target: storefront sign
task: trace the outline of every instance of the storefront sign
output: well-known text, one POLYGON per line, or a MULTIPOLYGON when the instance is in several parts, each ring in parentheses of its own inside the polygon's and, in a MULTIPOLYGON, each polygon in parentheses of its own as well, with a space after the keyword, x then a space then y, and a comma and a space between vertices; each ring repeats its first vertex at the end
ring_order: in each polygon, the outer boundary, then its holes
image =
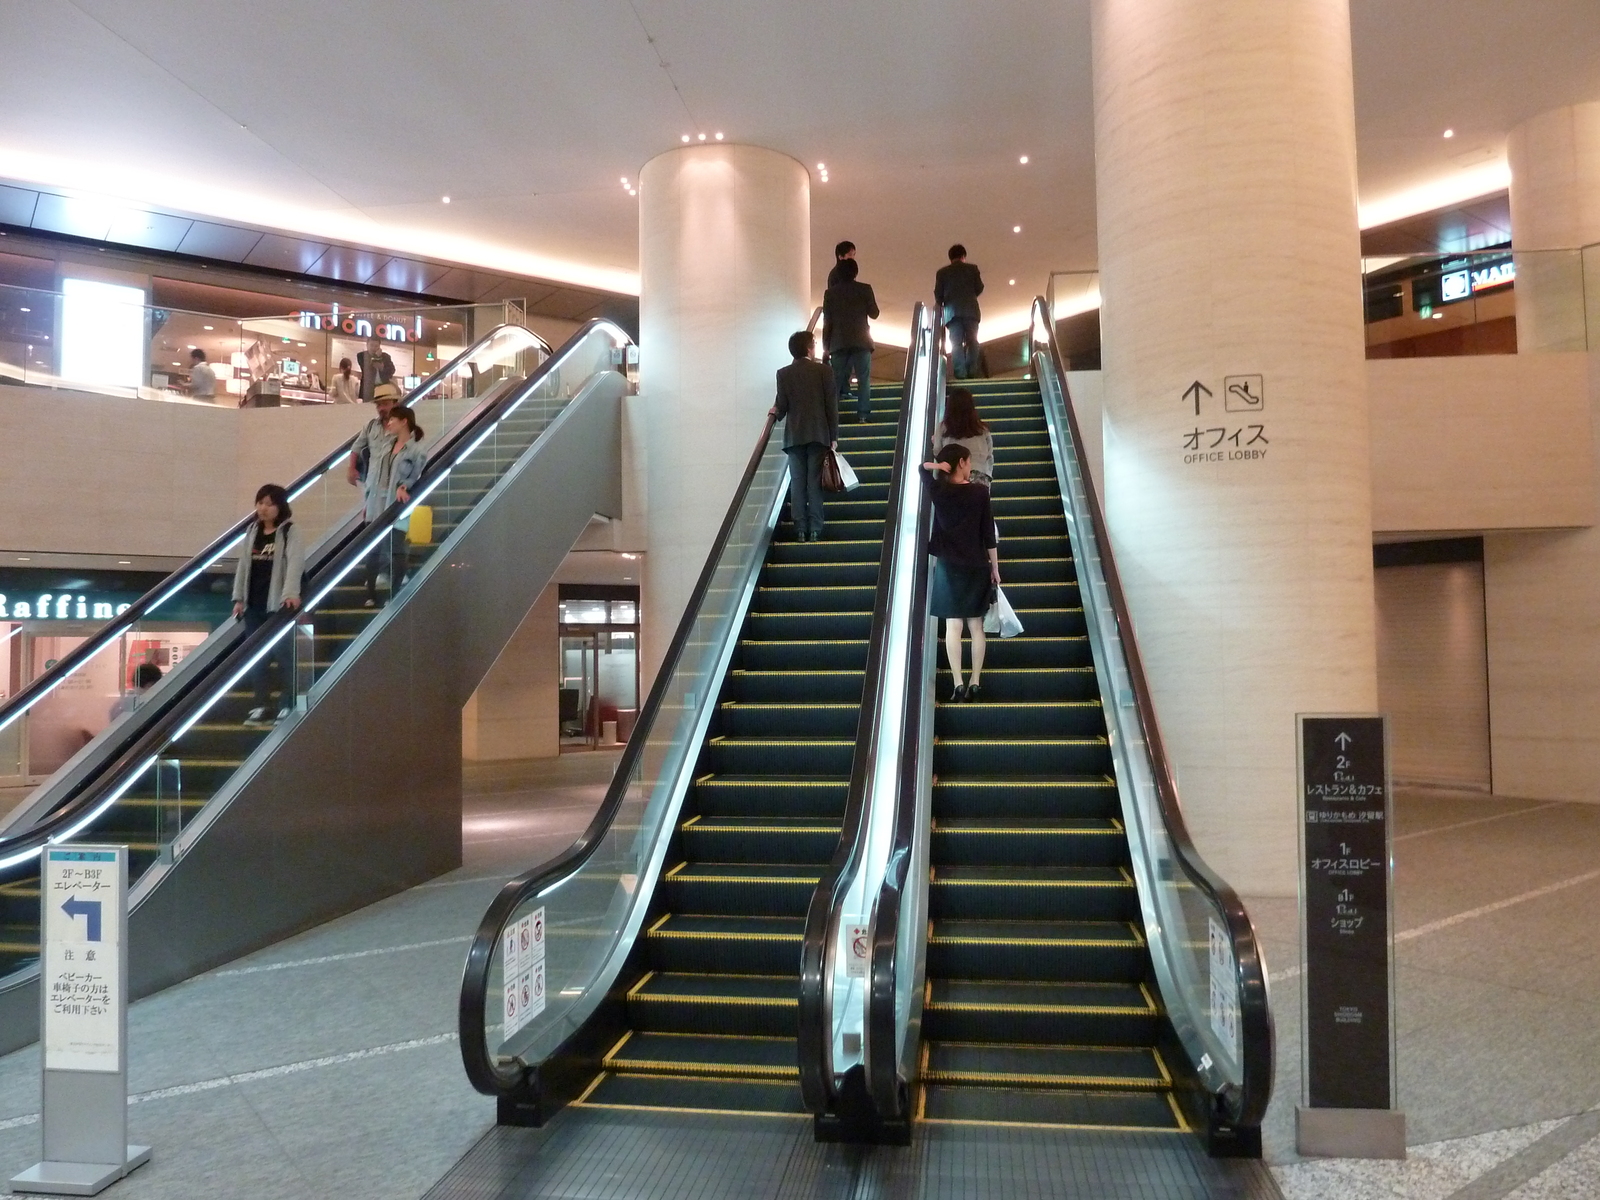
POLYGON ((1390 893, 1390 806, 1385 720, 1382 716, 1299 716, 1302 819, 1302 903, 1305 964, 1306 1102, 1309 1108, 1390 1109, 1393 1101, 1390 893))
POLYGON ((66 621, 109 620, 131 608, 131 602, 103 599, 91 593, 58 593, 42 592, 28 599, 14 598, 0 592, 0 620, 66 621))
POLYGON ((415 315, 410 330, 402 323, 377 316, 359 316, 349 313, 341 314, 336 303, 329 314, 301 311, 294 314, 303 327, 321 331, 342 332, 356 337, 371 338, 401 343, 421 339, 423 335, 423 317, 419 314, 415 315))

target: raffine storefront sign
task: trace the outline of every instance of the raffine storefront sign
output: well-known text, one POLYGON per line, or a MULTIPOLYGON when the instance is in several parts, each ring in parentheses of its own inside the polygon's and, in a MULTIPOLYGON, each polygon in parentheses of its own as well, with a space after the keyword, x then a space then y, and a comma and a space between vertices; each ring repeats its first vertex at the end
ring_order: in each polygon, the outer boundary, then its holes
POLYGON ((0 594, 0 620, 61 621, 108 620, 121 614, 131 607, 132 602, 91 592, 69 592, 55 593, 42 591, 27 596, 0 594))

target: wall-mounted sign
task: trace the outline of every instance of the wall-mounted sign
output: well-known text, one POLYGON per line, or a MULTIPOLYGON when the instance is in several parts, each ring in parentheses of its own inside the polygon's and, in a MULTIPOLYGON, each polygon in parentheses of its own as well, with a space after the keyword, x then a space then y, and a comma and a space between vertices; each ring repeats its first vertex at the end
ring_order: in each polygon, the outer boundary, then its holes
POLYGON ((110 620, 132 607, 130 602, 103 599, 91 593, 59 593, 41 592, 26 599, 9 597, 4 593, 0 593, 0 620, 40 620, 63 621, 110 620))
POLYGON ((423 334, 423 317, 419 314, 414 315, 410 329, 400 322, 377 315, 358 316, 348 312, 341 314, 336 302, 329 314, 301 311, 294 313, 303 327, 320 331, 341 332, 356 337, 371 338, 401 343, 422 339, 423 334))

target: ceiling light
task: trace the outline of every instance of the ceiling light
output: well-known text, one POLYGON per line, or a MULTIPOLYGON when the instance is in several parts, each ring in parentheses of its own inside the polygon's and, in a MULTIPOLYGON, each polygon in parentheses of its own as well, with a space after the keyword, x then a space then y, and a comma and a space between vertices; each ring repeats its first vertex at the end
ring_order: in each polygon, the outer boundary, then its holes
POLYGON ((30 313, 32 308, 25 307, 20 308, 20 312, 25 313, 30 313))
POLYGON ((724 138, 724 134, 721 132, 716 132, 714 136, 716 141, 722 141, 724 138))
POLYGON ((307 343, 301 342, 296 345, 301 348, 307 348, 307 343))
POLYGON ((131 560, 117 560, 117 565, 131 565, 131 560))
POLYGON ((16 561, 22 562, 26 562, 31 561, 31 557, 27 556, 18 556, 16 561))
POLYGON ((1450 139, 1455 136, 1455 131, 1453 129, 1446 129, 1443 134, 1443 138, 1450 139))
POLYGON ((181 362, 175 361, 170 364, 176 367, 181 366, 181 362))
POLYGON ((681 138, 682 143, 687 143, 691 141, 690 135, 684 134, 681 138))
POLYGON ((1029 163, 1029 155, 1021 155, 1019 159, 1020 164, 1025 165, 1029 163))
POLYGON ((817 165, 817 169, 820 171, 826 170, 825 164, 820 162, 817 165))
POLYGON ((627 187, 629 183, 629 177, 621 177, 621 182, 622 186, 627 187))
POLYGON ((187 349, 193 350, 197 348, 197 346, 193 344, 188 344, 187 349))
POLYGON ((1009 285, 1015 286, 1017 280, 1013 279, 1009 279, 1009 285))
POLYGON ((1022 231, 1022 227, 1019 225, 1015 225, 1013 228, 1013 234, 1020 234, 1022 231))
POLYGON ((207 331, 212 331, 215 327, 210 325, 206 325, 202 328, 207 331))
POLYGON ((451 203, 451 199, 449 195, 442 196, 442 203, 447 204, 451 203))
POLYGON ((706 141, 707 135, 704 133, 700 133, 698 136, 698 140, 702 142, 706 141))

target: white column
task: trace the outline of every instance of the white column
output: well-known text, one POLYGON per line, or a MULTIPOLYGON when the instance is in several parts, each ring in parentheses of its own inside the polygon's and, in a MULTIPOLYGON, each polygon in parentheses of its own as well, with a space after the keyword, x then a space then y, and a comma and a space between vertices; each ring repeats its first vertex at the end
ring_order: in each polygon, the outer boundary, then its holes
MULTIPOLYGON (((1517 265, 1516 300, 1519 351, 1583 351, 1586 347, 1583 265, 1577 249, 1600 242, 1600 101, 1554 110, 1533 118, 1514 129, 1507 140, 1512 177, 1511 190, 1512 243, 1517 265)), ((1590 306, 1597 310, 1590 323, 1598 341, 1587 348, 1600 349, 1600 252, 1590 251, 1590 306)))
POLYGON ((1348 0, 1093 0, 1099 257, 1102 294, 1106 495, 1111 531, 1189 825, 1208 860, 1240 890, 1253 895, 1293 895, 1297 884, 1295 713, 1374 710, 1376 699, 1368 436, 1356 201, 1354 120, 1348 0))
POLYGON ((647 458, 649 543, 642 599, 644 624, 643 684, 648 688, 700 572, 773 399, 775 371, 788 362, 787 338, 805 326, 809 309, 809 177, 803 165, 786 155, 750 145, 696 145, 664 153, 647 163, 640 174, 641 350, 640 382, 647 458))

